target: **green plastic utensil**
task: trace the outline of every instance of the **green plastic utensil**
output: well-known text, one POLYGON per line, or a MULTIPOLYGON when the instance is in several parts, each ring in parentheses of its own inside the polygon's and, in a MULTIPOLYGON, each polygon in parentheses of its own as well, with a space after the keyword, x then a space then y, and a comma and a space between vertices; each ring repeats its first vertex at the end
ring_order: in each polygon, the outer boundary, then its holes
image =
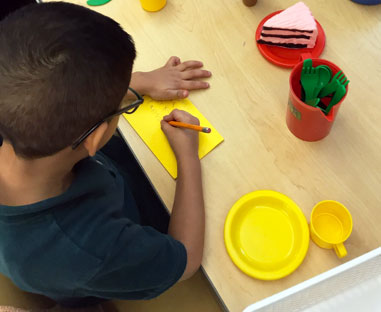
POLYGON ((312 68, 313 66, 312 59, 305 59, 303 62, 303 68, 312 68))
POLYGON ((304 90, 305 96, 305 103, 311 106, 316 106, 318 102, 315 96, 314 97, 314 92, 315 88, 319 81, 319 75, 318 71, 314 68, 312 66, 312 61, 311 59, 307 59, 303 61, 303 66, 301 74, 301 83, 304 90))
POLYGON ((340 71, 335 74, 330 83, 325 86, 320 92, 318 96, 321 98, 322 98, 330 94, 334 93, 338 86, 337 81, 342 84, 344 83, 348 84, 349 82, 344 74, 340 71))
POLYGON ((111 1, 112 0, 88 0, 87 3, 88 5, 93 6, 98 6, 103 5, 111 1))
POLYGON ((315 69, 318 74, 318 81, 315 87, 313 94, 313 98, 318 98, 318 96, 321 90, 330 82, 331 78, 331 70, 329 70, 325 67, 316 67, 315 69))
POLYGON ((328 114, 333 106, 340 102, 340 101, 346 93, 346 86, 349 82, 349 80, 348 80, 343 84, 337 81, 337 87, 335 92, 329 104, 326 109, 322 109, 325 114, 328 114))
POLYGON ((331 76, 332 76, 332 71, 330 67, 326 65, 320 65, 314 68, 318 69, 321 68, 325 68, 329 71, 331 76))
MULTIPOLYGON (((312 67, 312 59, 306 59, 303 61, 302 74, 300 75, 303 75, 307 70, 307 69, 312 67)), ((305 100, 305 91, 303 87, 302 86, 301 98, 304 103, 305 100)), ((300 82, 301 84, 301 81, 300 82)))
MULTIPOLYGON (((326 65, 320 65, 314 68, 318 71, 320 71, 322 67, 323 68, 327 70, 330 74, 330 78, 332 75, 332 71, 330 67, 326 65)), ((305 94, 303 89, 302 91, 302 95, 301 97, 302 101, 305 101, 305 94)), ((320 99, 318 99, 318 96, 314 96, 317 98, 316 101, 313 106, 316 106, 320 101, 320 99)), ((307 61, 307 67, 312 67, 312 61, 307 61)), ((324 83, 323 86, 325 85, 324 83)))

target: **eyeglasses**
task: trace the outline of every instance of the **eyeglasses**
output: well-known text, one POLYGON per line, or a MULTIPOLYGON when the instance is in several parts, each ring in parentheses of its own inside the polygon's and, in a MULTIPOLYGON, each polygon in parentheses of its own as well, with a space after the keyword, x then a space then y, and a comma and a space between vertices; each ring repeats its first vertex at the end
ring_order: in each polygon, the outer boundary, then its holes
POLYGON ((112 118, 124 113, 131 114, 135 112, 138 108, 144 101, 144 100, 140 94, 130 87, 128 89, 135 95, 137 99, 131 102, 126 102, 122 103, 124 104, 122 108, 118 109, 116 112, 109 115, 97 123, 93 126, 76 140, 72 143, 72 148, 73 150, 79 146, 89 135, 93 132, 103 123, 112 118))

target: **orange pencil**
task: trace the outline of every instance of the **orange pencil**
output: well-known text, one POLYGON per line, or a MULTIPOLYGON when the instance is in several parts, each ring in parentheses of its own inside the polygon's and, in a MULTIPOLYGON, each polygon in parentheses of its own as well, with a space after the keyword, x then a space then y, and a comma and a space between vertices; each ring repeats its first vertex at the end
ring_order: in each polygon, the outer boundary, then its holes
POLYGON ((198 125, 189 124, 181 122, 173 121, 169 121, 169 125, 170 123, 172 126, 184 128, 190 129, 206 133, 210 133, 211 131, 211 129, 207 127, 197 126, 198 125))

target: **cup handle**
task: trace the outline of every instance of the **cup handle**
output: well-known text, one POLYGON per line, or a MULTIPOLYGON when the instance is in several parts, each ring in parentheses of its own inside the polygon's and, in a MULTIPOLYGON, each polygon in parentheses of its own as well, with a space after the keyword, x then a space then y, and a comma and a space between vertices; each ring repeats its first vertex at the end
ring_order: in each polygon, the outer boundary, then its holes
POLYGON ((309 53, 302 53, 300 56, 300 60, 303 61, 306 59, 308 59, 312 58, 312 55, 309 53))
POLYGON ((338 257, 341 258, 345 257, 347 255, 347 251, 343 243, 338 244, 334 245, 334 249, 338 257))

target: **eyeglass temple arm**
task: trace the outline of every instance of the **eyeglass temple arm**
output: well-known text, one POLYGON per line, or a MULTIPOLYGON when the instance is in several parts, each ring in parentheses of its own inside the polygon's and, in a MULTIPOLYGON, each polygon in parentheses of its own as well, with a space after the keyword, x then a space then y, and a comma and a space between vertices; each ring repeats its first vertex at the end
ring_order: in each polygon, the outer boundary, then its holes
POLYGON ((130 87, 127 88, 139 99, 142 100, 143 99, 141 95, 136 91, 132 88, 130 87))

